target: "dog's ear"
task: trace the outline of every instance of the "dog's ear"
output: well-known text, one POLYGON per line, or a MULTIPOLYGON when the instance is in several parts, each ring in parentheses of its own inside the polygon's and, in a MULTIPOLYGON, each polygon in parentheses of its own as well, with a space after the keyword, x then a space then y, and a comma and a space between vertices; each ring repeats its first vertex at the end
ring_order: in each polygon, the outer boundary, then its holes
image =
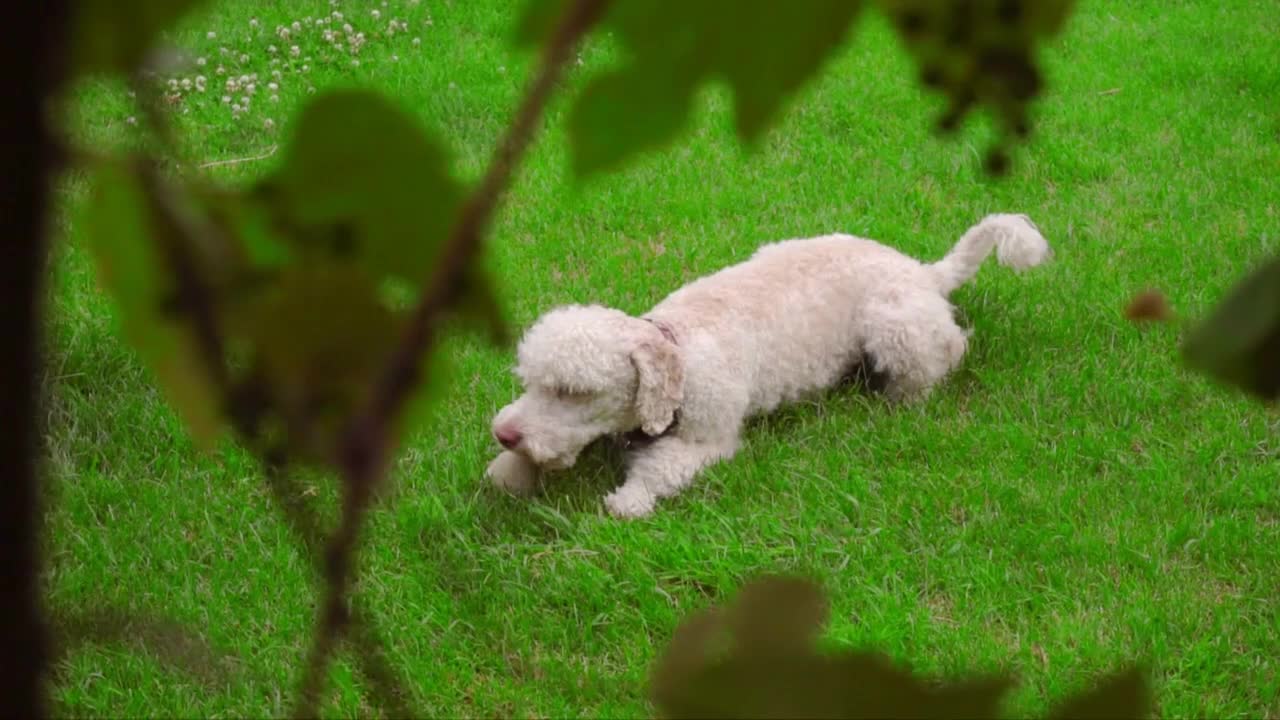
POLYGON ((683 365, 679 352, 672 342, 664 340, 642 342, 632 354, 631 358, 638 375, 638 386, 636 400, 636 409, 641 422, 641 429, 648 435, 658 435, 665 431, 674 420, 675 413, 683 400, 683 365))

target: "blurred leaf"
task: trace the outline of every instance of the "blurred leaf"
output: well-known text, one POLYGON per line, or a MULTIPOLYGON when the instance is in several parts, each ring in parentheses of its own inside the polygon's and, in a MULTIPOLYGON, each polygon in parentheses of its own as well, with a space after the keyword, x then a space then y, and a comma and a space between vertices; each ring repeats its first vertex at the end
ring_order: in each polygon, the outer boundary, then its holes
MULTIPOLYGON (((820 68, 823 61, 840 45, 860 7, 858 0, 800 0, 788 4, 769 0, 630 0, 611 4, 604 23, 617 33, 630 57, 621 66, 594 79, 575 103, 569 122, 575 171, 583 176, 619 165, 638 152, 655 148, 673 139, 687 118, 693 95, 701 84, 717 79, 726 81, 734 91, 738 134, 752 144, 776 118, 783 102, 820 68)), ((545 39, 563 3, 557 0, 534 0, 526 6, 516 31, 517 40, 526 44, 545 39)))
POLYGON ((548 38, 554 29, 556 20, 562 15, 568 6, 567 0, 527 0, 520 12, 513 37, 514 42, 521 47, 531 47, 548 38))
POLYGON ((1266 400, 1274 400, 1280 392, 1280 258, 1275 258, 1263 265, 1234 287, 1223 301, 1190 333, 1183 346, 1184 358, 1191 367, 1224 382, 1237 386, 1266 400))
POLYGON ((460 317, 467 325, 483 329, 491 343, 498 346, 508 346, 512 339, 508 325, 497 300, 497 295, 493 279, 490 273, 477 263, 467 269, 460 304, 460 317))
POLYGON ((827 620, 828 609, 826 599, 818 586, 803 578, 769 577, 748 585, 742 589, 726 620, 735 636, 740 648, 749 652, 780 652, 803 651, 813 645, 827 620), (760 618, 769 618, 768 622, 760 622, 760 618))
POLYGON ((1053 720, 1112 720, 1145 718, 1150 712, 1150 694, 1144 674, 1139 668, 1131 668, 1106 678, 1094 688, 1069 699, 1057 707, 1050 716, 1053 720))
POLYGON ((672 643, 655 665, 650 685, 655 703, 666 717, 695 718, 792 717, 835 718, 895 718, 992 717, 1011 682, 995 677, 944 683, 919 678, 877 654, 860 652, 819 653, 813 644, 826 616, 826 602, 817 588, 803 579, 767 578, 746 586, 730 608, 696 613, 678 628, 672 643))
POLYGON ((273 409, 287 429, 294 450, 309 458, 325 460, 357 405, 363 401, 373 379, 398 341, 405 319, 382 304, 371 279, 359 266, 330 263, 302 263, 286 268, 275 281, 238 301, 229 312, 228 327, 233 336, 248 341, 256 374, 264 381, 273 409))
POLYGON ((171 27, 188 12, 203 4, 205 0, 81 0, 73 4, 75 16, 72 25, 71 47, 74 51, 72 74, 76 75, 101 72, 131 72, 140 66, 163 31, 171 27))
POLYGON ((186 243, 171 223, 163 221, 147 191, 138 170, 120 161, 98 166, 94 194, 85 217, 89 248, 95 259, 100 283, 116 302, 126 338, 155 373, 165 394, 184 420, 193 437, 205 448, 211 447, 221 426, 218 395, 191 331, 175 313, 163 310, 176 296, 175 275, 162 252, 163 242, 186 243), (167 235, 162 241, 156 239, 159 234, 167 235))
MULTIPOLYGON (((615 32, 625 49, 622 63, 591 80, 576 102, 568 119, 575 171, 582 176, 619 166, 638 152, 655 149, 671 141, 685 124, 696 92, 705 83, 723 79, 734 92, 738 134, 751 145, 777 117, 781 107, 842 43, 862 4, 856 0, 802 0, 790 3, 761 0, 681 2, 674 0, 630 0, 611 5, 604 25, 615 32)), ((993 174, 1002 174, 1009 165, 1008 145, 1031 132, 1029 104, 1041 92, 1043 81, 1034 55, 1039 42, 1060 32, 1075 0, 878 0, 920 68, 921 83, 944 92, 951 104, 939 124, 953 130, 975 106, 986 106, 1001 124, 1001 138, 989 151, 985 167, 993 174)), ((566 0, 527 0, 514 32, 516 42, 527 47, 546 40, 566 0)))
POLYGON ((1032 128, 1028 104, 1043 90, 1042 73, 1035 59, 1037 43, 1060 32, 1074 5, 1074 0, 877 0, 892 21, 905 47, 917 61, 921 83, 946 95, 950 106, 939 120, 940 130, 954 131, 975 106, 986 106, 1000 124, 1001 137, 989 151, 985 167, 993 174, 1002 174, 1008 168, 1008 147, 1014 139, 1029 135, 1032 128))
POLYGON ((1159 290, 1149 289, 1135 295, 1125 309, 1125 315, 1129 320, 1137 322, 1142 321, 1163 322, 1173 319, 1173 313, 1164 295, 1159 290))
POLYGON ((261 186, 261 195, 276 213, 291 241, 304 253, 357 261, 376 279, 393 276, 421 286, 454 224, 464 194, 461 185, 450 176, 449 158, 438 144, 424 133, 415 120, 376 92, 344 89, 324 95, 303 109, 284 155, 283 167, 261 186))

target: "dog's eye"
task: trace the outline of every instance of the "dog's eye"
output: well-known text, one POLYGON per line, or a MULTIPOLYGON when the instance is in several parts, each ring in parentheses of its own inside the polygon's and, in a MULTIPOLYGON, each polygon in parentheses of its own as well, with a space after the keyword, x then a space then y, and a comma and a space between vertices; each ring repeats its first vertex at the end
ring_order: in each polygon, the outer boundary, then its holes
POLYGON ((555 390, 556 398, 563 400, 581 400, 589 397, 589 392, 575 390, 565 387, 560 387, 555 390))

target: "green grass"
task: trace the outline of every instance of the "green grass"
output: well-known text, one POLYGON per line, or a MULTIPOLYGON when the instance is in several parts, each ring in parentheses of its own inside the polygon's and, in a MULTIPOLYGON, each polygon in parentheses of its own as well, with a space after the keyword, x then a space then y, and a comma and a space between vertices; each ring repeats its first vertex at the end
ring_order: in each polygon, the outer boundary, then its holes
MULTIPOLYGON (((757 153, 738 148, 725 93, 708 91, 681 142, 618 173, 579 185, 569 176, 562 97, 502 209, 488 253, 511 321, 521 327, 557 302, 599 301, 638 313, 690 278, 746 257, 761 242, 840 230, 884 240, 920 257, 939 257, 968 225, 990 210, 1029 212, 1056 248, 1055 263, 1020 277, 991 265, 954 298, 976 333, 965 367, 924 406, 893 411, 853 392, 835 393, 751 424, 742 451, 642 523, 613 521, 599 503, 620 472, 593 457, 532 503, 503 497, 481 481, 493 448, 486 423, 515 392, 510 353, 458 337, 447 346, 456 370, 431 424, 416 435, 395 468, 396 492, 371 519, 360 586, 424 712, 439 716, 637 716, 650 712, 644 694, 647 667, 681 618, 765 571, 801 571, 819 577, 833 596, 832 644, 877 648, 930 674, 1009 669, 1022 678, 1008 709, 1025 716, 1130 659, 1150 664, 1162 717, 1280 717, 1280 440, 1274 415, 1181 369, 1175 327, 1137 328, 1121 318, 1128 296, 1147 285, 1162 287, 1180 313, 1199 317, 1253 261, 1280 248, 1280 76, 1274 71, 1280 20, 1271 1, 1090 0, 1047 54, 1050 93, 1038 106, 1038 132, 1006 181, 992 184, 978 171, 988 132, 977 126, 946 143, 928 131, 940 104, 915 87, 912 68, 879 16, 867 16, 846 48, 800 96, 757 153)), ((61 714, 105 716, 264 716, 287 712, 313 623, 316 583, 270 503, 253 460, 235 448, 199 455, 119 335, 111 306, 97 291, 74 218, 84 190, 75 179, 65 186, 67 241, 52 273, 48 362, 48 605, 57 614, 109 605, 176 620, 237 661, 213 680, 162 665, 151 651, 110 644, 82 645, 60 660, 55 694, 61 714)), ((369 85, 389 92, 448 141, 462 177, 476 178, 517 99, 531 59, 510 49, 511 2, 443 0, 398 8, 385 10, 412 23, 408 35, 367 46, 360 67, 314 62, 307 81, 287 76, 277 106, 260 94, 238 122, 216 99, 193 102, 180 122, 190 156, 203 161, 256 156, 278 141, 310 85, 369 85)), ((266 28, 328 11, 328 2, 225 0, 181 34, 182 43, 216 60, 218 44, 245 50, 265 76, 265 41, 249 39, 253 12, 266 28)), ((128 99, 118 87, 84 87, 76 124, 85 139, 104 147, 131 143, 128 99)), ((346 661, 335 668, 325 712, 346 715, 370 711, 346 661)), ((271 168, 274 157, 215 169, 228 179, 247 180, 271 168)), ((584 72, 611 62, 614 51, 597 43, 582 53, 584 72)))

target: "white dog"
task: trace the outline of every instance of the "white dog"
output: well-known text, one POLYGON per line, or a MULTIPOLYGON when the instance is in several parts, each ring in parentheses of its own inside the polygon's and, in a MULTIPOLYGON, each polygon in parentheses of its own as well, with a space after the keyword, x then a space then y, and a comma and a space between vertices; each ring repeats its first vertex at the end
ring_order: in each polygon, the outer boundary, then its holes
POLYGON ((630 452, 626 482, 604 500, 614 516, 634 518, 649 515, 658 499, 673 496, 689 485, 701 468, 735 455, 744 419, 836 384, 854 368, 863 367, 883 379, 885 393, 894 400, 920 399, 961 362, 970 332, 956 325, 948 295, 973 277, 994 246, 1001 264, 1019 270, 1038 265, 1052 256, 1048 243, 1026 215, 991 214, 966 232, 943 260, 928 265, 873 241, 841 234, 764 245, 748 260, 695 281, 671 294, 641 319, 603 306, 567 306, 550 311, 528 330, 519 344, 516 372, 526 392, 496 415, 491 432, 504 449, 486 471, 493 483, 515 492, 534 488, 538 471, 572 467, 582 449, 601 436, 639 430, 651 440, 630 452))

